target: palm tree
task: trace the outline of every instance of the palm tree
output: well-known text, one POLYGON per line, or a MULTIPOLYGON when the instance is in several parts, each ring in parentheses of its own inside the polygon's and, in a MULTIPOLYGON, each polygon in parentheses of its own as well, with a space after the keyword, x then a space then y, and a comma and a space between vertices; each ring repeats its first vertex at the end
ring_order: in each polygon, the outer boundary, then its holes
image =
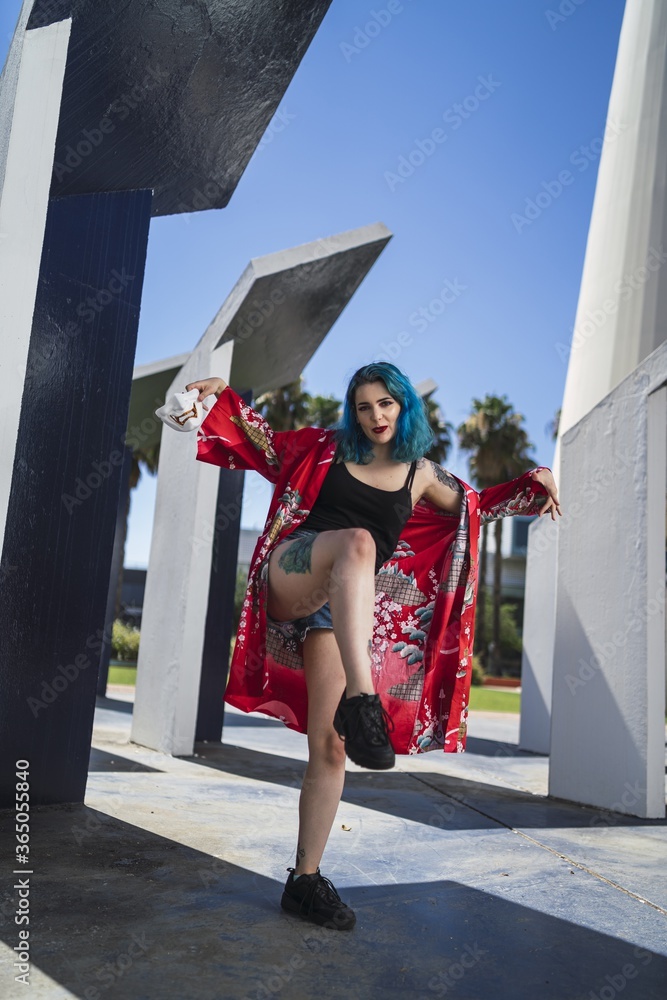
POLYGON ((452 446, 454 430, 453 424, 444 420, 443 415, 438 404, 428 393, 423 397, 427 410, 428 421, 435 438, 432 448, 426 453, 425 458, 441 465, 445 462, 452 446))
POLYGON ((122 555, 116 588, 114 620, 119 618, 121 610, 121 600, 126 537, 131 505, 131 498, 132 490, 138 485, 143 467, 153 476, 157 473, 160 449, 160 441, 154 445, 143 448, 139 446, 133 449, 129 479, 129 487, 126 499, 125 517, 120 528, 121 534, 122 555))
POLYGON ((558 437, 561 414, 561 407, 556 412, 553 419, 549 421, 546 427, 546 432, 551 435, 552 440, 556 441, 558 437))
POLYGON ((302 384, 304 379, 300 378, 278 389, 267 392, 258 397, 255 403, 255 408, 267 421, 274 431, 285 431, 298 429, 306 425, 311 399, 310 395, 304 391, 302 384))
POLYGON ((311 398, 308 407, 308 414, 307 425, 324 428, 329 428, 335 425, 338 421, 341 413, 342 401, 339 400, 332 396, 326 396, 316 395, 311 398))
MULTIPOLYGON (((523 416, 515 412, 506 396, 499 397, 488 395, 482 400, 474 399, 471 416, 458 427, 459 447, 470 454, 469 463, 470 473, 478 489, 483 489, 517 477, 530 468, 534 463, 527 453, 533 448, 523 427, 523 416)), ((496 550, 494 560, 492 640, 493 644, 492 666, 497 670, 499 666, 502 518, 495 520, 494 533, 496 550)), ((484 587, 487 556, 487 526, 484 524, 480 560, 480 587, 484 587)), ((480 621, 484 632, 484 601, 480 607, 480 621)), ((480 650, 482 658, 486 662, 485 650, 480 650)))

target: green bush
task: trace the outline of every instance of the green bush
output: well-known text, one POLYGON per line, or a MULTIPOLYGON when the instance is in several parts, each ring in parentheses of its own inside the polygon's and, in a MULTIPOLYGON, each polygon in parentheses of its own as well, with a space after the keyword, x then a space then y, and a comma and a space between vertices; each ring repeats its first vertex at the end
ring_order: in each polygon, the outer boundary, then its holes
POLYGON ((111 648, 113 658, 123 661, 134 662, 138 659, 140 636, 140 630, 124 623, 118 619, 113 622, 111 648))
POLYGON ((486 675, 478 655, 474 655, 473 660, 471 684, 479 686, 483 685, 484 679, 486 675))
POLYGON ((243 567, 238 567, 237 571, 234 600, 233 623, 233 634, 234 636, 238 628, 242 607, 246 592, 248 576, 247 570, 243 567))

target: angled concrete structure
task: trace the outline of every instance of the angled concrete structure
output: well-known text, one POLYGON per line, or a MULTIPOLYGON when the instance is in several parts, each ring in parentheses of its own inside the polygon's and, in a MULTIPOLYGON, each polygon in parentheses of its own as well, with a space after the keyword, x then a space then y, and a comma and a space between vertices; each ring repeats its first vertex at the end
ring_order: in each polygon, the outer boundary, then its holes
POLYGON ((666 336, 667 292, 667 194, 664 182, 667 171, 667 126, 663 107, 667 94, 667 8, 661 0, 627 0, 607 115, 604 146, 601 154, 572 342, 563 357, 563 345, 556 345, 562 360, 568 364, 554 465, 559 463, 560 438, 661 344, 666 336))
POLYGON ((667 493, 667 345, 666 341, 562 437, 563 502, 571 516, 559 540, 559 556, 549 792, 553 796, 646 818, 663 818, 665 811, 665 500, 667 493), (617 482, 611 492, 601 485, 607 469, 617 469, 617 482))
MULTIPOLYGON (((666 341, 664 317, 667 311, 667 205, 664 179, 667 174, 667 120, 663 112, 667 95, 667 9, 661 0, 627 0, 610 98, 573 337, 555 345, 557 354, 568 367, 553 469, 563 496, 575 497, 578 482, 567 482, 568 475, 583 475, 584 466, 560 466, 563 437, 666 341)), ((549 752, 555 726, 566 725, 566 721, 552 719, 552 694, 555 647, 562 649, 556 633, 560 627, 556 579, 570 574, 570 567, 558 564, 565 535, 571 528, 566 516, 556 530, 549 521, 536 523, 530 528, 525 606, 521 746, 528 751, 549 752)), ((608 490, 615 495, 619 487, 615 468, 608 468, 605 480, 608 490)), ((600 552, 597 565, 605 563, 600 552)))
MULTIPOLYGON (((142 619, 142 631, 132 732, 134 742, 175 755, 191 755, 202 707, 199 696, 207 616, 230 619, 227 609, 211 607, 208 600, 214 548, 220 553, 232 580, 235 575, 241 500, 238 489, 223 500, 219 491, 232 474, 196 461, 196 436, 175 434, 165 427, 162 431, 155 516, 142 619)), ((194 379, 217 374, 239 391, 256 395, 296 379, 392 236, 385 226, 379 223, 252 260, 183 367, 178 372, 166 393, 178 391, 194 379)), ((207 730, 209 739, 219 739, 222 722, 222 698, 226 682, 230 633, 223 630, 209 658, 209 669, 215 679, 206 684, 206 698, 218 700, 218 732, 207 730)))
POLYGON ((35 0, 28 24, 29 29, 71 18, 72 28, 54 156, 51 198, 106 190, 153 189, 151 215, 166 215, 224 207, 229 201, 257 145, 263 135, 332 0, 280 0, 258 0, 240 4, 234 0, 158 0, 35 0))
POLYGON ((14 760, 31 759, 31 803, 82 801, 84 797, 98 662, 102 650, 124 444, 150 216, 222 207, 227 203, 331 1, 238 4, 232 0, 132 0, 25 0, 0 84, 0 326, 8 332, 3 342, 0 459, 0 521, 4 538, 0 570, 0 804, 14 802, 14 760))

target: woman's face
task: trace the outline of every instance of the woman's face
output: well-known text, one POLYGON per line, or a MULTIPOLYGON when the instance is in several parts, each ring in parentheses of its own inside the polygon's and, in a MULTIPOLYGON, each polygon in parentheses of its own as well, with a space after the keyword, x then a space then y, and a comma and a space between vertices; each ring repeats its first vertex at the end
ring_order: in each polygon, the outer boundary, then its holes
POLYGON ((401 408, 399 403, 393 398, 382 381, 360 385, 355 392, 355 410, 357 419, 364 433, 375 444, 388 444, 396 434, 397 423, 401 408))

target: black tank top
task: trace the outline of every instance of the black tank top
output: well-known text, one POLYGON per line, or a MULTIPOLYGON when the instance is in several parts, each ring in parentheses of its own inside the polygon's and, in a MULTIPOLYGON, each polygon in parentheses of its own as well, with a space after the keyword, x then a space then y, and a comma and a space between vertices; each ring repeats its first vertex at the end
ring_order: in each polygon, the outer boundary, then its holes
POLYGON ((412 501, 410 492, 416 468, 416 461, 411 464, 404 486, 397 491, 389 491, 373 487, 358 480, 350 473, 344 463, 334 463, 330 466, 317 499, 309 515, 300 527, 316 531, 333 530, 357 527, 366 528, 374 538, 376 546, 376 560, 375 573, 392 556, 404 525, 412 512, 412 501))

